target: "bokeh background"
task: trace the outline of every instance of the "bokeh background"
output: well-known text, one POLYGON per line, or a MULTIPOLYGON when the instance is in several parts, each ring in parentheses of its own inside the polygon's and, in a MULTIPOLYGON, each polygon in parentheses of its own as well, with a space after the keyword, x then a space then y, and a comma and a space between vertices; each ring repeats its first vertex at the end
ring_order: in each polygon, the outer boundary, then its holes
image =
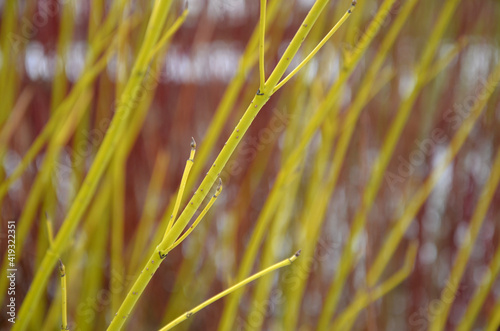
MULTIPOLYGON (((247 46, 259 19, 259 0, 190 0, 188 17, 151 66, 152 77, 137 108, 145 108, 144 116, 133 117, 128 131, 130 147, 111 162, 68 250, 60 257, 67 267, 69 329, 105 329, 156 243, 164 215, 169 215, 190 149, 191 136, 197 141, 198 151, 183 204, 195 190, 258 88, 257 50, 247 46)), ((332 109, 318 127, 279 192, 250 269, 255 272, 303 248, 303 261, 254 283, 239 292, 232 311, 229 297, 216 302, 176 328, 180 330, 224 330, 222 319, 230 319, 229 330, 315 330, 351 232, 353 220, 363 207, 363 195, 373 176, 372 169, 398 111, 415 87, 418 64, 433 35, 444 1, 418 0, 385 58, 354 127, 352 137, 340 166, 333 162, 348 115, 381 46, 406 2, 397 0, 378 26, 378 32, 328 108, 332 109), (341 166, 337 182, 331 186, 329 170, 341 166), (269 289, 264 297, 258 296, 258 285, 269 289)), ((126 327, 131 330, 153 330, 240 280, 239 270, 283 165, 303 139, 304 130, 348 64, 347 58, 360 44, 383 1, 361 0, 352 16, 316 56, 297 76, 275 94, 257 117, 232 158, 232 168, 223 174, 224 190, 204 220, 184 243, 170 253, 144 293, 126 327)), ((366 224, 353 245, 357 248, 332 319, 338 316, 353 303, 357 291, 367 288, 367 274, 389 233, 422 184, 443 157, 453 136, 469 116, 500 57, 500 1, 462 0, 439 40, 433 64, 445 61, 419 91, 398 141, 366 217, 366 224)), ((12 174, 47 123, 89 69, 85 64, 92 41, 113 9, 114 1, 6 1, 1 1, 0 108, 2 175, 4 180, 12 174)), ((410 274, 381 298, 366 305, 354 318, 353 330, 425 330, 442 312, 442 297, 460 246, 469 238, 469 226, 484 189, 491 181, 494 159, 500 144, 500 104, 498 88, 492 87, 492 95, 460 150, 414 217, 381 279, 387 279, 401 268, 411 241, 419 245, 410 274)), ((98 57, 105 61, 96 76, 71 105, 77 117, 52 166, 50 175, 35 195, 34 186, 50 147, 45 143, 18 180, 12 182, 2 197, 1 253, 5 264, 7 220, 18 221, 18 267, 16 300, 21 303, 49 246, 45 215, 50 216, 56 235, 99 147, 138 52, 152 6, 152 1, 129 1, 109 35, 124 34, 115 46, 117 52, 98 57)), ((492 265, 500 238, 500 190, 494 192, 463 275, 456 285, 445 330, 455 330, 478 288, 487 287, 486 295, 472 329, 483 330, 499 312, 500 283, 492 265)), ((280 0, 277 13, 267 25, 266 74, 270 74, 314 0, 280 0)), ((30 330, 51 330, 60 326, 58 273, 55 269, 40 302, 34 309, 30 330)), ((349 1, 332 0, 291 64, 295 67, 350 6, 349 1)), ((167 26, 182 14, 185 3, 173 0, 167 26)), ((10 328, 2 307, 1 328, 10 328)))

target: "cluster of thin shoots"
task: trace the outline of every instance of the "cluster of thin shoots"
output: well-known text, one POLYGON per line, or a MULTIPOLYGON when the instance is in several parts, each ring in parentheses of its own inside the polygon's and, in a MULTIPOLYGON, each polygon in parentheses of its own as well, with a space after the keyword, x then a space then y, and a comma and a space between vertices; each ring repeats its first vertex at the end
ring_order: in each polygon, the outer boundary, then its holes
MULTIPOLYGON (((275 68, 266 81, 264 57, 265 49, 265 29, 267 1, 263 0, 259 3, 261 7, 259 25, 259 71, 260 83, 259 88, 251 104, 216 159, 206 176, 179 218, 177 218, 182 197, 194 160, 196 145, 194 138, 192 140, 190 157, 187 161, 172 214, 162 240, 157 247, 160 260, 156 265, 167 256, 168 252, 180 244, 193 230, 197 226, 213 204, 222 190, 222 182, 219 177, 219 183, 215 193, 206 206, 191 226, 186 230, 182 236, 178 237, 180 233, 184 228, 197 207, 206 195, 214 180, 215 174, 220 173, 246 131, 260 110, 274 93, 295 75, 301 68, 305 66, 346 20, 355 8, 356 1, 352 2, 351 6, 340 20, 306 58, 287 76, 279 82, 285 71, 289 67, 291 58, 295 55, 303 41, 326 5, 327 1, 317 1, 311 10, 275 68), (179 224, 179 230, 175 231, 175 224, 179 224), (190 212, 188 208, 197 204, 190 212), (183 214, 187 216, 182 219, 183 214)), ((133 308, 135 303, 154 273, 150 274, 151 264, 155 265, 155 252, 151 258, 130 291, 111 324, 108 330, 117 330, 121 328, 133 308)), ((176 319, 161 330, 167 330, 184 320, 192 314, 216 300, 236 290, 251 281, 273 270, 292 263, 299 254, 297 253, 291 258, 270 267, 261 272, 249 277, 218 295, 210 299, 196 308, 176 319)))
MULTIPOLYGON (((249 107, 197 191, 182 213, 178 216, 183 195, 194 160, 196 145, 193 138, 190 157, 187 162, 178 192, 173 211, 161 241, 148 263, 155 264, 156 269, 171 250, 183 242, 201 221, 215 202, 222 190, 221 179, 209 202, 190 227, 186 228, 190 219, 205 197, 255 117, 271 96, 303 68, 345 21, 352 12, 357 2, 353 1, 351 7, 340 20, 300 64, 287 76, 281 80, 282 77, 302 43, 328 2, 324 0, 319 0, 313 6, 271 75, 266 81, 264 58, 265 46, 266 1, 261 1, 261 12, 259 24, 259 70, 260 82, 259 89, 249 107)), ((146 33, 135 64, 131 71, 129 81, 124 85, 116 84, 121 93, 118 108, 89 172, 69 211, 57 236, 53 238, 50 230, 50 247, 41 264, 19 314, 19 322, 13 327, 18 330, 26 329, 32 312, 31 308, 39 301, 42 289, 48 278, 48 271, 52 268, 66 248, 71 237, 90 202, 111 159, 113 147, 123 134, 135 105, 136 92, 145 76, 146 68, 155 60, 170 38, 181 25, 188 12, 187 7, 182 14, 166 32, 159 38, 171 1, 158 1, 154 5, 146 33)), ((133 15, 120 25, 116 39, 109 40, 109 36, 118 21, 118 15, 109 15, 104 28, 95 31, 94 43, 90 47, 92 51, 86 62, 87 66, 85 72, 87 79, 81 78, 66 99, 59 97, 60 103, 53 102, 55 109, 53 115, 18 167, 0 187, 0 196, 5 196, 10 186, 18 179, 45 144, 49 141, 49 152, 46 158, 46 171, 41 172, 49 175, 53 163, 68 140, 84 112, 84 104, 89 102, 91 94, 86 91, 97 75, 104 67, 116 47, 120 47, 123 38, 138 21, 133 15), (106 44, 110 45, 103 56, 99 56, 106 44), (73 111, 75 105, 82 104, 78 111, 73 111), (59 132, 53 140, 52 135, 59 132), (81 97, 87 98, 83 103, 81 97)), ((109 330, 120 329, 131 312, 136 302, 154 273, 149 274, 142 272, 122 304, 110 326, 109 330)), ((206 305, 231 292, 264 274, 291 263, 298 257, 298 253, 290 258, 272 266, 253 276, 249 277, 217 296, 207 301, 206 305)), ((63 328, 67 328, 66 297, 66 284, 62 283, 63 328)), ((125 8, 125 1, 116 1, 113 9, 119 12, 125 8)), ((61 279, 66 280, 64 265, 60 262, 61 279)), ((114 240, 113 245, 115 253, 122 244, 114 240)), ((71 25, 69 10, 64 24, 71 25)), ((123 228, 116 227, 119 233, 123 228)))
MULTIPOLYGON (((82 76, 70 90, 63 75, 55 77, 51 106, 51 117, 17 167, 0 185, 0 202, 45 146, 46 153, 19 221, 17 254, 21 254, 40 201, 47 212, 46 236, 47 248, 37 262, 37 272, 19 312, 14 330, 25 330, 41 319, 43 308, 40 303, 52 270, 59 264, 60 288, 60 306, 52 305, 48 311, 47 324, 61 316, 61 330, 69 330, 67 290, 76 277, 65 277, 73 261, 81 261, 88 246, 88 256, 102 263, 108 228, 111 234, 111 268, 122 274, 128 272, 137 276, 125 297, 113 292, 110 305, 114 316, 107 330, 120 330, 125 326, 138 301, 163 261, 196 230, 203 236, 202 221, 214 216, 210 212, 223 190, 221 174, 259 112, 276 92, 296 77, 289 103, 295 105, 295 112, 314 109, 311 113, 302 113, 287 126, 283 151, 284 158, 271 191, 259 215, 236 274, 225 290, 181 314, 171 305, 161 330, 169 330, 216 301, 227 296, 219 327, 221 331, 234 329, 244 285, 259 279, 252 294, 252 302, 267 302, 274 279, 265 276, 293 263, 307 277, 297 277, 293 290, 285 286, 282 316, 274 321, 284 330, 298 330, 302 300, 306 292, 311 261, 326 218, 331 197, 336 188, 356 124, 363 110, 395 75, 392 65, 384 66, 388 55, 419 0, 406 0, 383 36, 357 90, 342 117, 339 105, 348 80, 387 19, 397 0, 384 0, 355 47, 343 53, 343 66, 336 81, 325 92, 319 82, 311 82, 311 100, 307 102, 296 96, 304 87, 301 72, 347 20, 356 7, 356 1, 352 1, 347 11, 340 9, 338 22, 331 28, 324 13, 329 0, 316 0, 271 73, 266 75, 265 53, 271 48, 266 40, 266 26, 277 17, 284 0, 260 1, 260 19, 238 66, 237 73, 229 85, 197 154, 197 145, 194 138, 175 198, 171 200, 154 232, 154 217, 147 210, 156 210, 161 189, 169 164, 169 155, 158 153, 147 192, 145 205, 133 243, 127 271, 123 259, 124 188, 126 160, 139 133, 154 93, 138 100, 138 94, 148 76, 156 77, 172 37, 184 23, 189 12, 187 5, 180 15, 170 16, 173 0, 155 1, 133 67, 120 71, 128 79, 116 80, 116 112, 85 179, 83 166, 75 167, 74 176, 80 187, 55 237, 52 222, 56 198, 50 194, 44 195, 65 145, 69 144, 73 135, 75 146, 83 140, 84 120, 89 118, 86 112, 94 95, 93 85, 112 57, 127 58, 126 44, 129 32, 141 24, 141 16, 133 14, 121 16, 131 10, 125 0, 116 0, 102 24, 91 24, 89 28, 89 48, 82 76), (316 154, 307 161, 314 170, 306 188, 304 205, 299 212, 300 243, 303 258, 297 261, 300 251, 278 263, 275 250, 290 229, 304 171, 309 144, 320 128, 323 140, 316 154), (255 65, 258 71, 253 98, 221 150, 187 203, 182 203, 186 192, 192 192, 245 82, 246 76, 255 65), (95 239, 78 237, 75 232, 81 222, 84 233, 99 233, 95 239), (301 47, 306 55, 294 69, 289 66, 301 47), (327 26, 325 36, 313 33, 314 24, 327 26), (258 272, 251 275, 258 253, 262 252, 258 272), (104 217, 109 202, 113 206, 111 215, 104 217), (71 259, 65 257, 72 242, 71 259), (100 225, 100 217, 108 222, 100 225)), ((401 284, 411 274, 417 255, 419 241, 404 241, 404 235, 443 174, 462 147, 493 93, 493 89, 486 87, 448 144, 444 155, 394 218, 394 225, 385 235, 382 246, 367 269, 365 286, 357 288, 345 310, 339 311, 340 301, 349 276, 359 262, 358 241, 368 230, 368 216, 380 191, 390 161, 420 94, 453 60, 469 41, 462 39, 437 60, 442 39, 460 1, 446 0, 414 68, 414 85, 403 97, 371 168, 369 177, 350 225, 350 231, 329 288, 325 291, 322 309, 318 319, 317 330, 351 330, 362 310, 401 284), (383 278, 388 265, 403 242, 407 248, 402 266, 388 278, 383 278)), ((469 239, 460 245, 449 276, 452 291, 456 292, 484 219, 500 181, 500 148, 496 153, 492 169, 468 228, 469 239)), ((3 126, 0 136, 0 156, 5 156, 8 143, 34 93, 26 88, 15 105, 8 97, 0 106, 0 122, 3 126), (14 109, 10 117, 4 115, 10 107, 14 109)), ((477 289, 457 330, 470 330, 493 284, 484 280, 487 285, 477 289)), ((443 298, 443 312, 431 322, 430 331, 443 330, 454 301, 443 298)), ((7 2, 3 27, 4 34, 15 29, 15 4, 7 2)), ((62 14, 62 31, 72 31, 71 7, 67 6, 62 14)), ((494 280, 500 273, 500 246, 489 267, 494 280)), ((189 262, 182 262, 175 287, 182 285, 184 275, 192 273, 189 262)), ((489 87, 497 85, 500 78, 500 64, 488 77, 489 87)), ((487 331, 495 330, 500 324, 498 314, 488 320, 487 331)), ((70 40, 70 33, 60 35, 59 53, 70 40)), ((95 290, 98 277, 93 272, 86 286, 95 290)), ((1 83, 7 81, 12 66, 3 66, 1 83)), ((0 291, 8 285, 6 279, 0 279, 0 291)), ((252 306, 247 316, 260 311, 252 306)), ((7 44, 2 44, 2 54, 6 54, 7 44)), ((262 328, 263 318, 253 328, 262 328)), ((352 37, 353 29, 347 29, 346 35, 352 37)), ((177 294, 172 294, 171 302, 176 302, 177 294)))

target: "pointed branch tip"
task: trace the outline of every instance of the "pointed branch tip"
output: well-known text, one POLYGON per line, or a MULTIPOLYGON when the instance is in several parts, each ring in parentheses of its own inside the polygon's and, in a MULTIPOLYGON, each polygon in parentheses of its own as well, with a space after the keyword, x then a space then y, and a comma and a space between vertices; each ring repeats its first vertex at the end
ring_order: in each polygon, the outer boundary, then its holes
POLYGON ((357 2, 356 0, 353 0, 351 4, 351 8, 348 9, 348 13, 350 14, 354 11, 355 5, 356 7, 357 2))
POLYGON ((298 258, 301 253, 301 250, 298 250, 295 254, 296 258, 297 256, 298 258))
POLYGON ((222 187, 222 182, 221 178, 219 178, 219 182, 217 187, 216 190, 216 195, 214 196, 218 196, 222 190, 223 186, 222 187))
POLYGON ((192 149, 196 149, 196 143, 193 137, 192 136, 191 147, 192 149))

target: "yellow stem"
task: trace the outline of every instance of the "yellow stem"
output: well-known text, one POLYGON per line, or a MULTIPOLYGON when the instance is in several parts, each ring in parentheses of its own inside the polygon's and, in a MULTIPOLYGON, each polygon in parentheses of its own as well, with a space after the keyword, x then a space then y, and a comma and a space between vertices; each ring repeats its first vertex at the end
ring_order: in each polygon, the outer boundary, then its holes
POLYGON ((273 271, 291 264, 297 259, 300 254, 300 250, 292 256, 253 275, 240 282, 220 293, 207 300, 201 304, 191 310, 180 316, 176 319, 161 329, 159 331, 166 331, 171 329, 175 326, 179 324, 187 319, 202 309, 214 302, 236 290, 257 279, 273 271))
POLYGON ((217 189, 215 193, 207 205, 200 214, 195 221, 183 235, 178 239, 176 241, 167 251, 164 255, 173 249, 181 243, 194 229, 198 225, 215 202, 215 201, 220 194, 222 190, 222 182, 220 178, 219 180, 219 184, 217 189))
POLYGON ((151 59, 166 45, 169 40, 178 30, 181 27, 185 20, 189 12, 187 8, 186 8, 181 15, 176 20, 173 24, 166 32, 163 37, 159 40, 153 51, 152 51, 150 55, 150 59, 151 59))
POLYGON ((278 90, 300 70, 304 66, 312 59, 315 55, 326 43, 333 35, 344 23, 350 15, 354 10, 356 5, 356 1, 353 1, 351 6, 329 32, 311 52, 292 72, 288 75, 273 89, 272 93, 274 93, 278 90))
POLYGON ((61 281, 61 304, 62 322, 61 329, 62 331, 69 330, 68 326, 67 311, 67 293, 66 274, 65 267, 63 263, 59 260, 60 263, 59 270, 61 281))
POLYGON ((194 158, 196 151, 196 143, 193 137, 192 139, 190 156, 186 163, 186 164, 180 185, 173 212, 172 214, 166 230, 164 234, 164 239, 170 230, 176 220, 182 198, 186 185, 188 177, 194 162, 194 158))
POLYGON ((266 12, 267 0, 260 0, 260 10, 259 33, 259 65, 260 81, 259 90, 262 91, 264 90, 265 78, 265 65, 264 61, 265 51, 265 32, 266 16, 266 12))

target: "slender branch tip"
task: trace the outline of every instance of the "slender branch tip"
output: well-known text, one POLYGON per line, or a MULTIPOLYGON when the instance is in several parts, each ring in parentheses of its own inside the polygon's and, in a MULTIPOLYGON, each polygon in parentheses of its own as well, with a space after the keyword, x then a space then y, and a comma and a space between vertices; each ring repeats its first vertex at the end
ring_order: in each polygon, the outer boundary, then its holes
POLYGON ((351 4, 351 6, 348 10, 348 13, 351 14, 354 10, 357 3, 357 1, 355 0, 353 0, 351 4))
POLYGON ((299 256, 301 252, 301 250, 298 250, 295 254, 288 258, 288 261, 291 263, 293 263, 299 256))

